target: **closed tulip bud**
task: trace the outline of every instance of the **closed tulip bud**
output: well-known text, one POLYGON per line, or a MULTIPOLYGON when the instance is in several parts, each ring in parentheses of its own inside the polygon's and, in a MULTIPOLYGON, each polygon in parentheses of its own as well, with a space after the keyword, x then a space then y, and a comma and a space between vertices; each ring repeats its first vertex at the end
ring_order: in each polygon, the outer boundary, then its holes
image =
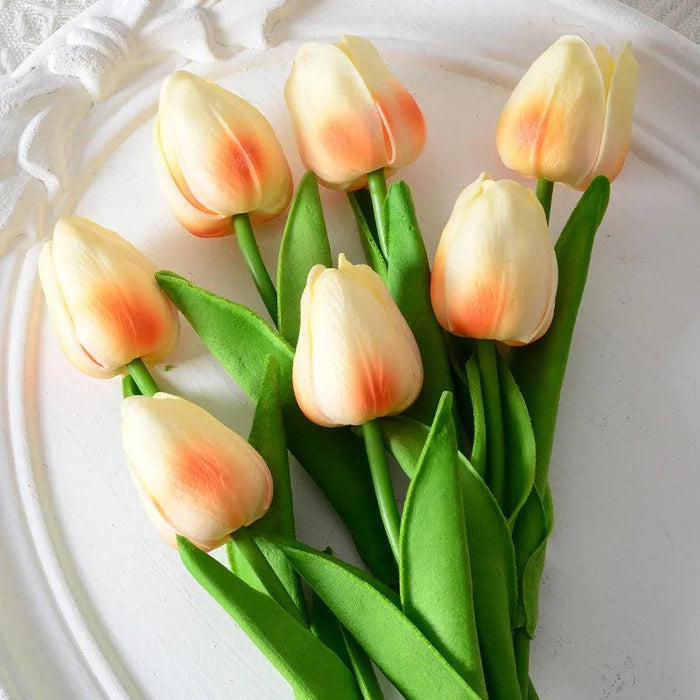
POLYGON ((337 270, 318 265, 311 269, 301 301, 300 333, 293 366, 293 384, 298 405, 309 419, 322 426, 361 425, 377 417, 399 414, 414 402, 420 391, 423 379, 421 356, 413 334, 379 275, 366 265, 352 265, 341 254, 337 270))
POLYGON ((543 210, 533 191, 511 180, 494 181, 483 174, 460 194, 440 239, 431 276, 431 300, 437 319, 445 329, 459 336, 495 340, 511 345, 528 344, 542 336, 550 326, 553 315, 558 276, 556 259, 543 210))
POLYGON ((624 45, 615 60, 603 46, 592 49, 581 37, 565 36, 559 39, 534 62, 514 90, 505 106, 497 127, 497 145, 500 156, 506 166, 525 175, 563 183, 582 190, 597 175, 605 175, 612 181, 620 172, 629 149, 631 126, 638 81, 638 65, 629 43, 624 45))
POLYGON ((202 408, 184 399, 164 393, 158 393, 153 396, 132 396, 122 401, 122 443, 128 459, 132 475, 148 514, 162 537, 175 547, 175 534, 183 535, 205 551, 224 543, 230 533, 257 520, 267 512, 273 495, 273 480, 265 461, 249 443, 202 408))
POLYGON ((323 183, 336 189, 352 189, 363 185, 369 172, 382 168, 398 169, 414 161, 424 148, 426 136, 425 120, 415 100, 390 72, 372 44, 361 37, 345 36, 336 44, 314 42, 303 44, 298 50, 285 89, 285 98, 293 121, 298 147, 305 166, 314 172, 323 183))
POLYGON ((165 80, 161 91, 158 116, 154 127, 155 159, 161 188, 174 215, 183 226, 194 235, 202 237, 222 236, 233 232, 232 216, 247 213, 255 220, 266 220, 279 214, 288 205, 292 191, 291 173, 283 151, 271 126, 264 116, 248 102, 213 83, 185 71, 176 71, 165 80))
POLYGON ((108 378, 120 373, 128 362, 140 357, 148 364, 154 364, 166 356, 175 345, 179 332, 179 321, 176 309, 155 282, 155 267, 143 254, 116 233, 82 217, 61 218, 55 226, 53 239, 45 244, 39 256, 39 273, 49 312, 62 349, 73 365, 91 376, 108 378))

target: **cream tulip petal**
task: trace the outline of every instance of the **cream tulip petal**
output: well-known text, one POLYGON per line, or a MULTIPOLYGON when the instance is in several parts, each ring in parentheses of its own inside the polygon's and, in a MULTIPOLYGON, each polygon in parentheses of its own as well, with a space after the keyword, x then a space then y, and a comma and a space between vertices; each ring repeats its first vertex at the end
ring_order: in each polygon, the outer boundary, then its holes
POLYGON ((446 282, 445 276, 447 261, 452 240, 462 229, 464 216, 472 202, 482 194, 484 181, 492 179, 487 173, 481 173, 479 177, 462 191, 456 201, 451 214, 445 227, 442 232, 436 253, 431 274, 431 300, 434 312, 440 324, 445 328, 449 328, 448 312, 445 286, 446 282))
POLYGON ((122 401, 122 442, 136 480, 171 528, 194 542, 207 547, 222 540, 231 532, 260 518, 268 510, 272 495, 272 478, 264 460, 247 442, 200 407, 178 397, 159 392, 154 397, 134 396, 122 401))
POLYGON ((296 53, 292 69, 285 86, 285 99, 293 122, 298 148, 305 166, 316 173, 323 182, 344 189, 372 171, 389 164, 383 126, 372 96, 356 67, 344 52, 335 45, 311 42, 302 45, 296 53))
POLYGON ((615 179, 623 167, 629 148, 635 99, 638 85, 639 73, 638 64, 629 43, 623 46, 616 60, 610 81, 610 86, 607 99, 605 125, 598 158, 588 177, 581 185, 582 189, 598 174, 606 175, 611 181, 615 179))
POLYGON ((581 37, 565 36, 558 40, 535 61, 515 88, 505 106, 497 127, 497 147, 501 158, 507 167, 532 177, 543 178, 576 186, 586 178, 597 159, 605 120, 605 97, 603 80, 599 66, 588 44, 581 37))
POLYGON ((300 330, 293 363, 293 386, 296 399, 303 413, 313 422, 326 427, 334 427, 338 425, 331 418, 321 413, 316 401, 315 388, 313 382, 312 355, 313 349, 312 330, 310 312, 311 300, 316 279, 326 268, 322 265, 316 265, 310 270, 301 299, 300 320, 300 330))
POLYGON ((39 256, 38 265, 39 276, 53 327, 62 350, 71 363, 79 370, 91 376, 99 378, 110 378, 117 374, 118 370, 101 366, 85 349, 78 341, 70 314, 66 306, 55 272, 52 253, 52 242, 48 241, 43 246, 39 256))
MULTIPOLYGON (((551 325, 553 319, 558 281, 558 269, 556 255, 549 257, 549 264, 547 272, 547 277, 550 283, 549 288, 549 295, 546 307, 539 324, 529 336, 517 341, 517 344, 529 344, 536 341, 546 333, 551 325)), ((511 344, 514 344, 511 340, 511 344)))
POLYGON ((430 288, 437 319, 447 330, 466 337, 495 339, 510 344, 526 344, 546 331, 550 323, 556 289, 556 261, 543 211, 533 191, 512 181, 482 179, 480 193, 475 197, 469 196, 468 189, 458 201, 439 244, 435 267, 439 271, 430 288))
POLYGON ((592 49, 600 70, 604 88, 604 93, 607 97, 614 68, 615 63, 612 55, 604 46, 599 45, 592 49))
POLYGON ((295 364, 303 361, 303 371, 295 371, 295 393, 300 387, 302 396, 297 396, 301 407, 309 418, 324 425, 359 425, 379 416, 392 415, 401 412, 415 400, 421 388, 423 376, 420 354, 413 335, 379 276, 366 265, 351 265, 341 258, 338 269, 328 269, 315 273, 307 288, 307 299, 302 311, 303 324, 300 333, 303 355, 295 357, 295 364), (308 379, 308 386, 299 386, 302 378, 308 379))
POLYGON ((248 102, 215 84, 184 71, 176 71, 164 82, 161 93, 159 114, 161 143, 164 156, 181 191, 188 192, 201 208, 226 216, 254 212, 262 207, 267 218, 278 213, 287 205, 283 193, 291 193, 291 174, 285 156, 273 130, 266 118, 248 102), (179 182, 178 173, 171 165, 175 161, 186 186, 179 182))
POLYGON ((228 235, 234 233, 232 217, 207 212, 196 206, 183 194, 175 180, 164 155, 160 139, 159 121, 157 117, 154 126, 154 162, 160 188, 172 213, 181 225, 194 235, 200 237, 216 237, 228 235))
POLYGON ((116 233, 79 216, 60 219, 55 228, 52 246, 53 261, 57 284, 61 291, 65 305, 70 311, 76 340, 99 365, 117 371, 134 358, 161 353, 175 344, 179 331, 177 311, 156 283, 154 267, 148 259, 116 233))
POLYGON ((401 168, 413 162, 424 149, 426 138, 426 124, 422 113, 415 99, 393 75, 389 70, 372 43, 361 37, 345 35, 338 46, 352 61, 373 97, 377 109, 381 117, 389 149, 387 164, 394 168, 401 168))

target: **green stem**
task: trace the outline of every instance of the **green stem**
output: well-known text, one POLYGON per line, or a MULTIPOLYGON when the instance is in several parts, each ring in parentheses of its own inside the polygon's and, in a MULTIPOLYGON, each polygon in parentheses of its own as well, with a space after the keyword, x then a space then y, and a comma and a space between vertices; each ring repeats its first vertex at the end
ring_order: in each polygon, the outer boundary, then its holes
POLYGON ((490 340, 478 340, 476 344, 477 358, 481 375, 486 423, 487 441, 487 482, 497 502, 503 509, 505 490, 505 451, 503 421, 498 370, 497 348, 494 342, 490 340))
POLYGON ((126 365, 129 373, 138 387, 142 395, 151 396, 158 392, 159 388, 146 366, 141 358, 136 358, 126 365))
POLYGON ((299 622, 305 626, 309 626, 285 587, 256 543, 254 538, 247 527, 242 527, 230 535, 232 539, 236 544, 240 551, 268 593, 276 602, 299 622))
POLYGON ((514 632, 514 644, 519 684, 523 700, 527 700, 529 696, 529 688, 530 684, 529 677, 529 659, 530 641, 524 628, 520 627, 514 632))
POLYGON ((397 561, 399 560, 399 538, 400 518, 389 473, 381 431, 376 420, 372 420, 362 426, 363 435, 375 492, 381 516, 392 551, 397 561))
POLYGON ((232 217, 239 247, 258 291, 269 314, 276 326, 278 321, 277 302, 277 294, 274 286, 261 255, 250 220, 247 214, 239 214, 232 217))
POLYGON ((554 182, 541 178, 537 180, 536 189, 536 195, 544 210, 547 222, 549 223, 550 214, 554 182))
POLYGON ((388 244, 385 218, 383 212, 383 207, 387 192, 386 181, 383 168, 370 172, 367 176, 377 230, 379 245, 384 256, 388 261, 388 244))

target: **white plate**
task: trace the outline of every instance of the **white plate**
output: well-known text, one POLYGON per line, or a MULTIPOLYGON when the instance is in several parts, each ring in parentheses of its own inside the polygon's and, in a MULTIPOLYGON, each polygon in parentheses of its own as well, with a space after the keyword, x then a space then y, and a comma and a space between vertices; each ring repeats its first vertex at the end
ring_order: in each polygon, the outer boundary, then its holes
MULTIPOLYGON (((425 110, 431 136, 420 161, 405 170, 431 254, 457 192, 482 170, 506 177, 494 149, 494 125, 509 90, 529 63, 559 35, 572 32, 614 48, 631 39, 642 70, 632 150, 600 233, 567 375, 551 473, 557 520, 542 587, 540 627, 532 654, 532 673, 542 698, 691 698, 700 689, 700 615, 698 395, 697 353, 700 337, 697 266, 700 259, 700 49, 674 33, 611 2, 402 2, 311 0, 206 3, 102 1, 55 36, 0 87, 0 191, 2 407, 0 414, 0 684, 10 698, 202 697, 290 698, 289 688, 251 643, 186 574, 175 553, 160 544, 144 516, 128 478, 118 439, 118 382, 93 380, 74 371, 59 351, 35 287, 36 243, 49 235, 57 217, 74 211, 119 231, 161 265, 262 311, 232 239, 196 240, 174 223, 157 190, 151 162, 151 125, 160 81, 175 67, 188 65, 252 100, 274 122, 297 175, 301 172, 281 92, 293 52, 301 40, 357 33, 371 37, 425 110)), ((252 407, 185 325, 183 340, 162 383, 198 401, 243 433, 249 428, 252 407)), ((301 469, 294 467, 299 535, 316 547, 331 543, 342 556, 353 557, 343 529, 301 469)), ((361 257, 352 219, 342 194, 324 193, 334 251, 361 257)), ((260 238, 265 258, 273 267, 282 223, 276 220, 260 238)), ((573 204, 574 194, 556 189, 553 218, 556 231, 573 204)))

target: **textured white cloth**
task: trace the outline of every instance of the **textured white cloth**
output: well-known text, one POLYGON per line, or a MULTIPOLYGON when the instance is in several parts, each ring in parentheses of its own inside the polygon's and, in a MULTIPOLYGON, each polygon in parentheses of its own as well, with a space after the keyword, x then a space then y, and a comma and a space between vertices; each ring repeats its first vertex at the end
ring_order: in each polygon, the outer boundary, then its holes
POLYGON ((0 0, 0 74, 9 73, 37 47, 68 20, 93 3, 94 0, 0 0))
POLYGON ((624 3, 652 17, 682 34, 696 43, 700 43, 700 0, 623 0, 624 3))
MULTIPOLYGON (((0 0, 0 74, 9 73, 39 45, 68 20, 90 5, 95 0, 0 0)), ((700 44, 700 0, 622 0, 627 4, 658 20, 696 42, 700 44)))

